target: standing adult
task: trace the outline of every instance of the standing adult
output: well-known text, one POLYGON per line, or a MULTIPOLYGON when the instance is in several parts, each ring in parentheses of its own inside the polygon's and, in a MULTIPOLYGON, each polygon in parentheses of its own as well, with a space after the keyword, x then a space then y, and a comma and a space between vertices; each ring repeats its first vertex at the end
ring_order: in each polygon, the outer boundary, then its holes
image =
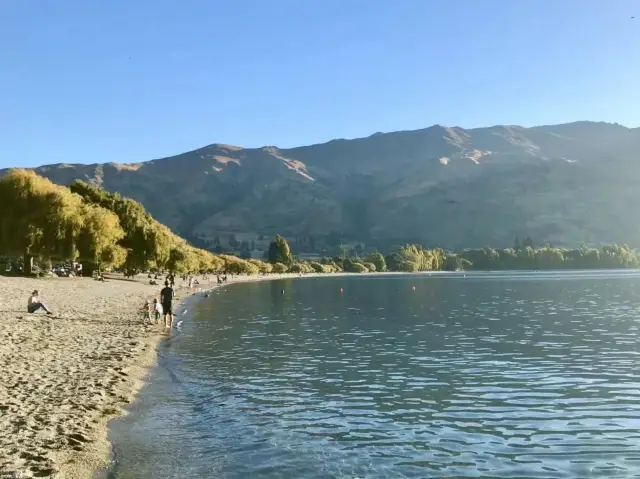
POLYGON ((160 295, 160 299, 162 306, 165 328, 171 329, 173 321, 172 303, 174 296, 174 291, 167 279, 165 282, 165 287, 161 290, 160 295), (169 318, 169 322, 167 325, 167 315, 169 318))

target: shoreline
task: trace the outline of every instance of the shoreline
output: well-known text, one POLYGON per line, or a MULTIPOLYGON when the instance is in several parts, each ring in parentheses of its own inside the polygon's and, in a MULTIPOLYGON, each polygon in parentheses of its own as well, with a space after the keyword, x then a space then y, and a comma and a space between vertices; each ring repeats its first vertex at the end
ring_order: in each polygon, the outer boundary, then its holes
MULTIPOLYGON (((146 276, 141 275, 132 280, 110 275, 104 283, 88 278, 50 278, 42 279, 0 276, 0 289, 8 298, 0 304, 0 362, 4 365, 0 380, 0 478, 50 477, 63 479, 95 477, 109 468, 112 457, 112 448, 108 438, 108 424, 110 420, 127 414, 126 406, 132 402, 145 383, 151 368, 157 364, 158 346, 170 333, 161 326, 143 324, 139 310, 146 299, 158 297, 162 284, 150 285, 146 276), (40 311, 30 315, 26 311, 26 300, 33 289, 39 289, 42 301, 55 313, 51 318, 40 311)), ((189 289, 179 280, 175 288, 176 294, 175 306, 200 292, 239 283, 305 278, 367 275, 355 273, 311 273, 303 275, 287 273, 262 276, 237 276, 222 285, 204 282, 189 289)))
MULTIPOLYGON (((157 361, 157 346, 169 334, 162 326, 144 325, 139 311, 145 300, 158 297, 161 285, 148 285, 147 277, 129 280, 119 277, 108 277, 104 283, 88 278, 60 278, 40 279, 0 276, 0 289, 8 296, 0 305, 0 362, 4 365, 0 380, 0 478, 52 477, 57 478, 88 478, 109 465, 111 446, 108 439, 108 422, 113 418, 126 413, 125 406, 134 400, 150 369, 157 361), (40 312, 29 315, 26 311, 26 300, 33 289, 39 289, 43 302, 54 312, 52 317, 40 312)), ((179 285, 176 289, 176 306, 189 294, 179 285)))
MULTIPOLYGON (((127 280, 121 277, 108 277, 104 284, 88 278, 64 278, 38 279, 0 276, 0 288, 7 297, 0 305, 0 361, 3 365, 3 373, 0 377, 0 479, 35 477, 75 478, 106 477, 113 463, 112 446, 108 439, 109 421, 128 413, 127 405, 133 402, 158 360, 158 347, 169 335, 163 327, 143 325, 139 310, 145 300, 158 296, 162 285, 148 285, 146 276, 139 275, 137 279, 127 280), (33 289, 38 289, 44 302, 55 312, 52 319, 41 312, 33 314, 26 313, 26 299, 33 289)), ((381 273, 310 273, 302 275, 292 273, 235 277, 222 285, 204 282, 189 289, 179 280, 176 289, 176 309, 187 299, 215 289, 241 283, 322 277, 429 276, 434 273, 385 272, 381 273)))

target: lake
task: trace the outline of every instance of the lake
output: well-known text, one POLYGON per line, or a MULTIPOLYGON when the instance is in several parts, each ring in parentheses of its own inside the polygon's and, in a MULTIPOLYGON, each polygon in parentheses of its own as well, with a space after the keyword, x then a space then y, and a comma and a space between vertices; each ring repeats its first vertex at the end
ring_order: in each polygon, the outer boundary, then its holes
POLYGON ((640 324, 640 271, 534 273, 509 272, 365 277, 329 277, 231 285, 204 298, 187 300, 179 314, 180 328, 160 348, 158 365, 127 416, 112 422, 110 432, 116 462, 110 478, 350 478, 499 477, 503 478, 640 477, 640 364, 638 335, 640 324))

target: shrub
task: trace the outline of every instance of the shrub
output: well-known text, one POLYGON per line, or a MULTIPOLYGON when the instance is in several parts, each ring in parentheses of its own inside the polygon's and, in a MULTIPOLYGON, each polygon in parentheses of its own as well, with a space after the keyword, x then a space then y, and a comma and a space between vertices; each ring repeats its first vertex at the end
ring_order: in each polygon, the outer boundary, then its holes
POLYGON ((315 262, 310 262, 309 265, 313 270, 314 272, 321 273, 329 272, 330 271, 326 271, 325 265, 315 262))
POLYGON ((276 263, 272 265, 273 267, 273 273, 280 274, 286 273, 288 269, 287 266, 281 263, 276 263))
POLYGON ((376 272, 377 269, 375 264, 371 262, 366 262, 362 263, 367 269, 370 272, 376 272))

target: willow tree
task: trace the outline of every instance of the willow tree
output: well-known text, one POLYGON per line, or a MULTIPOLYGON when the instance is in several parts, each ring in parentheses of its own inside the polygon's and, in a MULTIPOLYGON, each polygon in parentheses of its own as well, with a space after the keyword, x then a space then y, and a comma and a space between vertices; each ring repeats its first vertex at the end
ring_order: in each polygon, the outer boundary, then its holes
POLYGON ((153 262, 156 268, 161 270, 166 268, 168 262, 170 257, 170 253, 172 248, 176 243, 177 238, 168 227, 159 223, 154 221, 148 225, 146 234, 150 247, 150 254, 153 258, 153 262))
POLYGON ((171 249, 182 240, 172 233, 169 229, 152 218, 141 204, 129 198, 123 197, 116 193, 110 193, 100 188, 81 181, 75 181, 69 188, 74 192, 80 195, 86 202, 107 208, 117 215, 124 233, 120 245, 127 250, 126 268, 130 270, 137 270, 155 266, 162 269, 168 262, 171 249))
POLYGON ((80 258, 89 262, 89 266, 86 270, 90 273, 94 268, 100 269, 123 265, 126 257, 126 250, 119 245, 119 241, 124 237, 124 232, 120 225, 118 217, 107 209, 94 205, 84 205, 82 209, 83 219, 83 226, 77 238, 77 245, 80 258))
POLYGON ((19 169, 13 169, 0 182, 0 251, 5 254, 14 256, 21 255, 24 259, 24 273, 28 275, 31 271, 32 259, 36 257, 71 259, 75 257, 75 238, 81 229, 83 219, 81 198, 70 192, 67 188, 56 185, 30 171, 19 169))
POLYGON ((199 266, 198 257, 194 250, 185 243, 177 245, 171 249, 167 266, 170 272, 174 273, 183 274, 195 272, 199 266))

